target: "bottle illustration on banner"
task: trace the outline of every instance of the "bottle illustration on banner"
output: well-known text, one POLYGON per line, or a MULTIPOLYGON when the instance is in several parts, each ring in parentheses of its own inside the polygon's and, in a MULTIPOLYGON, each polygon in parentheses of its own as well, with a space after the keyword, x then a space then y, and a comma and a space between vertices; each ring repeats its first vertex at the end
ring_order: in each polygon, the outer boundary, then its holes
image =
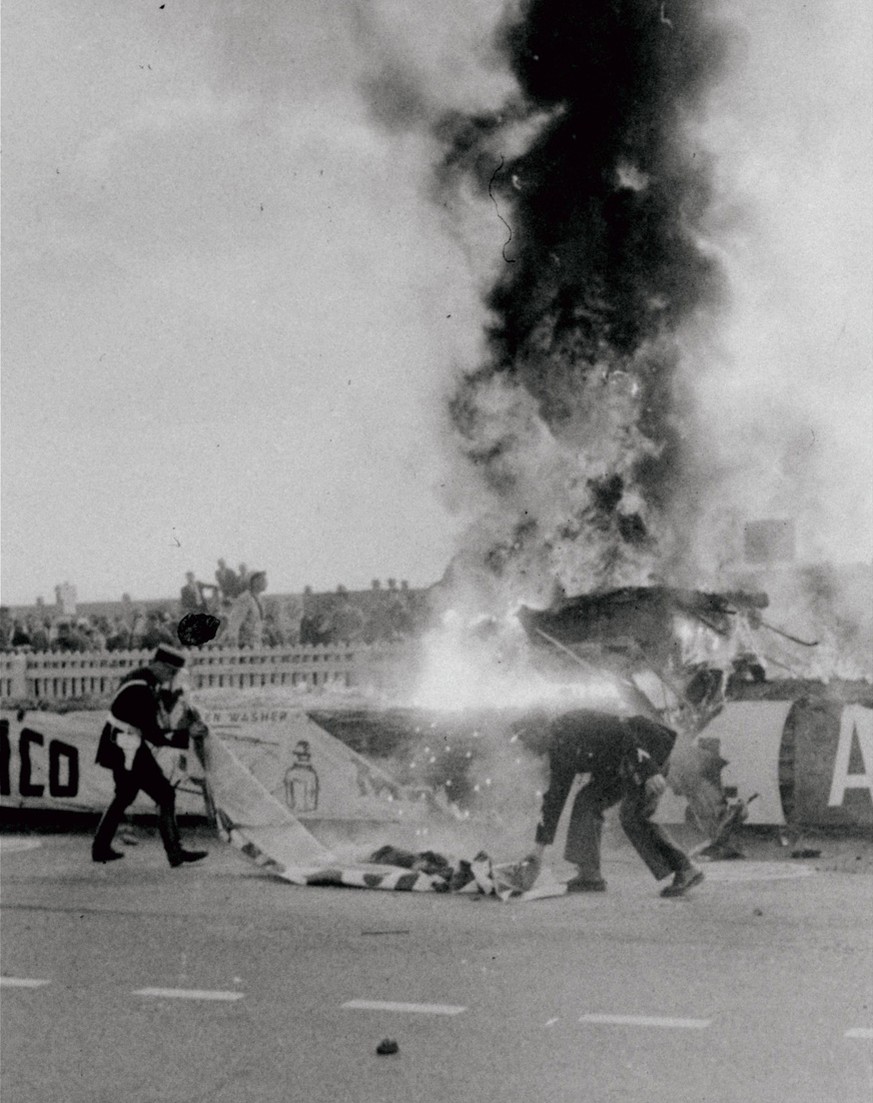
POLYGON ((286 771, 284 780, 286 805, 294 812, 309 812, 316 811, 318 806, 319 786, 318 774, 311 763, 310 744, 305 740, 299 740, 293 750, 294 762, 286 771))

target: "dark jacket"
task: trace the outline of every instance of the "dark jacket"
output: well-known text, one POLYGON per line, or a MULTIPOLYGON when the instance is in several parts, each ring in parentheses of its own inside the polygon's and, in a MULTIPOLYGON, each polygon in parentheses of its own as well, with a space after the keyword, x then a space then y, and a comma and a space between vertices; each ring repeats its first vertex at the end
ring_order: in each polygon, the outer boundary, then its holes
POLYGON ((543 798, 541 819, 537 828, 536 841, 548 845, 553 841, 562 810, 576 775, 590 773, 592 781, 611 783, 625 780, 641 786, 649 777, 663 772, 676 738, 674 731, 645 717, 623 717, 587 710, 578 710, 561 715, 549 725, 549 749, 550 785, 543 798))
POLYGON ((158 746, 186 747, 188 743, 187 731, 177 733, 165 730, 161 725, 164 719, 160 701, 161 682, 153 669, 147 666, 132 671, 124 677, 116 691, 109 708, 110 716, 102 730, 95 760, 97 764, 113 770, 124 763, 124 754, 117 744, 115 737, 118 729, 111 722, 116 718, 123 726, 137 729, 145 742, 158 746))

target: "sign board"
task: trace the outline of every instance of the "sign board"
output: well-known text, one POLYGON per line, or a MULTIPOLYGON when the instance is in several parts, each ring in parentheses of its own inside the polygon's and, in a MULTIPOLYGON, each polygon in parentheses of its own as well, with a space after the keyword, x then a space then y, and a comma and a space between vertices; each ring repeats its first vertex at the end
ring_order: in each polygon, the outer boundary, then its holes
POLYGON ((432 807, 432 797, 399 786, 390 775, 331 735, 300 710, 240 709, 203 710, 203 719, 272 796, 304 823, 310 819, 381 823, 402 821, 417 817, 432 807))
MULTIPOLYGON (((434 807, 433 796, 400 787, 387 773, 349 748, 297 710, 253 710, 241 709, 204 710, 204 720, 262 785, 298 819, 382 823, 414 821, 434 807)), ((96 765, 94 759, 105 713, 82 712, 59 715, 44 712, 14 713, 0 713, 0 806, 68 811, 103 811, 113 797, 114 786, 111 772, 96 765)), ((204 815, 205 807, 199 783, 202 771, 193 753, 169 748, 151 749, 176 790, 179 814, 204 815)), ((154 812, 154 803, 141 793, 131 807, 132 814, 154 812)))
MULTIPOLYGON (((0 806, 65 811, 103 811, 113 798, 114 784, 111 772, 96 765, 94 759, 105 716, 103 712, 74 712, 61 715, 35 711, 23 715, 13 712, 0 712, 0 806)), ((205 815, 204 799, 195 779, 203 774, 193 753, 163 747, 156 751, 156 757, 165 773, 177 789, 177 812, 186 815, 205 815)), ((155 804, 141 793, 129 810, 135 814, 154 812, 155 804)))

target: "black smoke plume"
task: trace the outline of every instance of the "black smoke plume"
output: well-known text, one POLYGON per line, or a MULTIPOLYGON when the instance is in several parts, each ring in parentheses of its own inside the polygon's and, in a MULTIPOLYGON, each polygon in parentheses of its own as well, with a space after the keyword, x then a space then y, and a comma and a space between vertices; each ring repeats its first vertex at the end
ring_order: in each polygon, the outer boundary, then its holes
POLYGON ((500 29, 500 45, 517 80, 519 96, 495 114, 443 116, 437 130, 446 150, 439 179, 444 190, 471 185, 492 202, 504 236, 500 274, 485 296, 489 320, 486 361, 464 375, 450 401, 450 413, 465 456, 474 464, 504 525, 496 534, 493 524, 479 551, 485 571, 583 590, 646 581, 676 552, 664 521, 686 482, 682 432, 682 396, 677 383, 682 328, 720 304, 725 285, 718 265, 701 240, 700 227, 710 200, 710 168, 704 151, 695 146, 688 133, 726 59, 730 36, 700 0, 527 0, 500 29), (511 149, 510 133, 527 124, 535 135, 521 152, 511 149))

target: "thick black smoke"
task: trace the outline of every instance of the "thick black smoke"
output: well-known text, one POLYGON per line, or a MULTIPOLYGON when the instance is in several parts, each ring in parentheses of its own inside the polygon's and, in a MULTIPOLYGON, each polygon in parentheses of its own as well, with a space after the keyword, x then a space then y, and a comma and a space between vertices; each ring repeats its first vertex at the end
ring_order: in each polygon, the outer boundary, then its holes
MULTIPOLYGON (((710 172, 705 153, 692 145, 688 129, 725 61, 729 38, 699 0, 529 0, 501 30, 501 43, 521 93, 498 114, 443 117, 437 131, 446 148, 440 181, 446 189, 469 183, 489 197, 505 228, 502 271, 486 296, 490 320, 487 360, 465 375, 451 401, 451 415, 464 450, 497 500, 518 514, 509 520, 505 545, 484 552, 493 573, 518 554, 570 585, 615 586, 668 553, 659 545, 662 522, 683 481, 681 402, 675 381, 681 328, 720 301, 724 284, 718 265, 701 243, 699 229, 710 200, 710 172), (572 492, 557 516, 545 517, 518 487, 527 478, 518 418, 494 418, 495 393, 518 395, 535 410, 542 432, 581 454, 572 492), (587 580, 567 567, 567 550, 556 560, 555 549, 568 541, 598 547, 595 565, 588 556, 587 580), (524 153, 505 156, 510 130, 526 120, 536 130, 524 153)), ((556 477, 567 479, 566 463, 556 477)))

